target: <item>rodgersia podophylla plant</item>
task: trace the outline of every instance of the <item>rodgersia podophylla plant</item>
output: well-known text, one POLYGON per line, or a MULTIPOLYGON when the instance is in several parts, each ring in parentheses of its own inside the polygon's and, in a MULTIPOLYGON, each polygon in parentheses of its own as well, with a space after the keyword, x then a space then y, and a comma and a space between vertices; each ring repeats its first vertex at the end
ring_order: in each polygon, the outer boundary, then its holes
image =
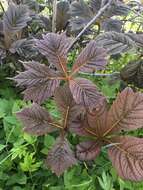
POLYGON ((104 69, 107 63, 107 55, 106 50, 98 46, 94 40, 89 43, 81 52, 76 59, 71 69, 68 66, 67 55, 72 39, 63 34, 48 33, 47 35, 43 35, 43 39, 39 40, 36 40, 36 45, 39 50, 48 60, 50 66, 33 61, 27 62, 24 63, 25 71, 18 74, 14 79, 18 85, 26 87, 24 94, 24 99, 33 101, 32 107, 24 108, 21 112, 17 113, 17 117, 22 121, 25 127, 24 131, 38 136, 46 134, 51 132, 58 131, 59 136, 57 139, 55 144, 48 153, 46 164, 59 176, 67 169, 78 162, 78 160, 93 160, 98 156, 102 147, 107 147, 109 157, 121 178, 136 181, 143 180, 143 139, 130 136, 122 135, 122 130, 127 131, 135 130, 141 128, 143 124, 143 94, 136 92, 135 94, 131 88, 127 88, 119 94, 113 103, 110 108, 105 97, 97 89, 96 85, 89 80, 77 76, 80 72, 89 73, 98 70, 104 69), (48 111, 40 105, 49 98, 53 97, 61 114, 61 120, 58 122, 54 120, 48 111), (82 142, 75 147, 75 151, 72 150, 67 138, 67 133, 74 133, 80 136, 88 137, 88 141, 82 142))

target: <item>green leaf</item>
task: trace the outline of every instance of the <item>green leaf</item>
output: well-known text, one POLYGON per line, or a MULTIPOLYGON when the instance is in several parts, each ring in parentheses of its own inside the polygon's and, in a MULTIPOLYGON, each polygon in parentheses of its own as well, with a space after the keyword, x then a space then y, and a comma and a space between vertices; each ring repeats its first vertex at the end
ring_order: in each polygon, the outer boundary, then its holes
POLYGON ((27 153, 24 158, 24 161, 22 162, 20 162, 20 166, 22 170, 22 171, 27 172, 33 172, 37 170, 38 170, 42 163, 43 162, 36 162, 36 161, 34 157, 34 153, 27 153))
POLYGON ((70 170, 65 172, 64 175, 64 184, 66 189, 71 190, 79 189, 82 190, 86 190, 91 186, 92 186, 93 181, 92 180, 92 179, 88 174, 86 170, 87 169, 81 169, 80 165, 74 167, 70 170))
POLYGON ((16 158, 17 157, 21 158, 20 159, 26 155, 27 151, 27 145, 25 144, 26 145, 20 144, 14 144, 14 146, 10 151, 12 154, 11 160, 12 158, 12 160, 16 158))
POLYGON ((44 138, 44 146, 49 149, 50 149, 55 142, 55 138, 54 137, 50 135, 46 135, 44 138))
POLYGON ((26 133, 25 132, 23 138, 30 144, 34 144, 36 142, 37 138, 34 136, 32 136, 26 133))
POLYGON ((4 130, 6 134, 6 136, 7 142, 14 143, 19 139, 22 138, 22 132, 20 123, 18 121, 15 116, 6 116, 5 118, 4 116, 3 122, 4 130))
POLYGON ((25 174, 23 173, 17 173, 9 177, 9 179, 6 184, 6 185, 10 186, 9 185, 19 184, 23 185, 27 183, 27 178, 25 174))
POLYGON ((0 99, 0 118, 4 118, 4 116, 9 115, 11 114, 11 110, 13 105, 13 100, 0 99))
POLYGON ((98 177, 98 179, 99 183, 103 190, 113 190, 113 183, 112 179, 109 175, 104 172, 106 171, 103 171, 102 175, 102 179, 101 177, 98 177))
POLYGON ((0 144, 0 153, 6 146, 7 145, 0 144))

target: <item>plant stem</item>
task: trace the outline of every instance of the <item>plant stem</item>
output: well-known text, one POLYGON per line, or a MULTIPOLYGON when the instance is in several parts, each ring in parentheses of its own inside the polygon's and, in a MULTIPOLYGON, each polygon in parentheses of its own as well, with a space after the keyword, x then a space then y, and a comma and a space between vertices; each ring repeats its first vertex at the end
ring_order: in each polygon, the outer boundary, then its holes
POLYGON ((53 0, 53 12, 52 25, 52 32, 56 32, 56 23, 57 9, 57 0, 53 0))
POLYGON ((3 12, 5 12, 4 8, 1 1, 0 0, 0 5, 3 12))
POLYGON ((91 22, 90 20, 88 24, 87 22, 87 24, 77 36, 72 42, 69 47, 68 49, 69 51, 78 40, 86 31, 93 23, 95 23, 98 18, 103 14, 105 10, 109 7, 113 0, 109 0, 107 4, 105 6, 101 7, 101 8, 98 12, 93 18, 92 20, 91 18, 91 22))
POLYGON ((79 72, 79 74, 88 75, 89 76, 102 77, 108 77, 112 76, 116 74, 119 74, 119 72, 111 73, 112 74, 108 74, 104 73, 106 74, 100 73, 89 73, 79 72))

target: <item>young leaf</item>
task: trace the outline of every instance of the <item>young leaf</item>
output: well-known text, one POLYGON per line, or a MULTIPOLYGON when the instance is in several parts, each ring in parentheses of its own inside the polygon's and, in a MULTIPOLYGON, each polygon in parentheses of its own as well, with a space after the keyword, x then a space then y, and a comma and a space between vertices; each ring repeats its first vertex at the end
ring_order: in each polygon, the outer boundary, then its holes
POLYGON ((138 129, 143 127, 143 94, 139 93, 141 92, 134 93, 132 89, 131 88, 127 88, 119 94, 110 109, 108 115, 107 124, 108 122, 108 128, 110 128, 106 131, 110 132, 109 131, 113 133, 113 131, 117 132, 123 130, 128 130, 126 131, 138 129))
MULTIPOLYGON (((111 17, 115 15, 120 15, 125 16, 127 15, 129 11, 128 6, 119 0, 114 0, 105 12, 104 14, 107 18, 111 17)), ((90 5, 91 9, 95 12, 98 12, 101 7, 101 6, 105 5, 108 1, 106 0, 102 2, 101 0, 90 0, 90 5)))
POLYGON ((121 32, 122 26, 123 25, 122 21, 115 19, 110 18, 108 19, 107 19, 103 22, 101 26, 104 31, 109 32, 110 31, 121 32))
POLYGON ((23 5, 15 5, 14 3, 10 3, 8 9, 5 13, 3 19, 4 30, 5 32, 10 34, 15 33, 16 33, 22 29, 28 24, 26 23, 32 19, 29 16, 29 12, 27 6, 23 5))
POLYGON ((67 51, 71 41, 71 39, 66 37, 65 33, 59 34, 49 33, 45 35, 43 35, 43 40, 36 40, 36 45, 38 49, 40 52, 41 53, 46 56, 50 64, 54 65, 56 68, 64 74, 64 76, 67 76, 67 51))
POLYGON ((91 141, 87 141, 85 142, 81 142, 81 143, 77 145, 76 150, 76 155, 79 160, 92 160, 94 159, 99 155, 100 151, 100 146, 97 142, 91 141))
POLYGON ((53 148, 49 151, 47 159, 47 162, 46 162, 49 167, 50 167, 52 171, 56 173, 57 176, 59 176, 67 169, 73 165, 77 162, 72 151, 71 150, 69 146, 69 144, 66 138, 64 137, 59 137, 56 141, 56 142, 53 148))
POLYGON ((91 3, 89 5, 91 9, 97 13, 101 7, 101 0, 92 0, 88 1, 91 3))
POLYGON ((120 143, 117 145, 115 145, 109 148, 108 153, 110 158, 112 162, 114 167, 116 168, 118 173, 123 179, 135 181, 139 181, 143 180, 143 139, 138 138, 134 137, 130 137, 126 136, 127 137, 119 137, 114 139, 114 142, 120 143))
POLYGON ((139 88, 143 88, 143 62, 142 60, 140 61, 134 61, 130 62, 121 69, 120 74, 121 79, 130 84, 133 84, 139 88))
POLYGON ((54 92, 57 87, 59 86, 61 77, 60 76, 58 77, 59 73, 58 75, 54 70, 52 70, 47 66, 34 61, 32 61, 24 63, 24 66, 27 70, 18 74, 13 80, 15 80, 18 84, 18 86, 25 86, 28 88, 24 91, 25 99, 28 100, 32 100, 40 104, 46 99, 53 95, 54 92))
POLYGON ((106 64, 107 64, 107 57, 106 50, 105 50, 102 48, 98 47, 95 41, 91 41, 83 50, 78 57, 74 64, 72 69, 72 73, 76 73, 80 71, 83 72, 87 72, 87 73, 91 72, 91 73, 95 71, 95 70, 99 70, 104 69, 106 64))
POLYGON ((69 18, 70 20, 69 7, 70 5, 68 1, 60 1, 57 3, 57 7, 56 22, 56 29, 57 31, 61 31, 65 29, 68 24, 69 18))
POLYGON ((70 80, 69 83, 70 89, 72 93, 74 99, 77 104, 80 104, 91 110, 96 107, 97 107, 97 106, 103 98, 103 97, 98 91, 95 85, 90 81, 86 79, 81 78, 77 78, 74 80, 70 80))
POLYGON ((80 30, 81 29, 92 19, 93 15, 92 11, 90 9, 86 3, 82 0, 78 0, 80 1, 73 1, 71 4, 70 9, 70 13, 71 17, 70 22, 72 27, 72 31, 80 30))
POLYGON ((24 125, 25 126, 24 131, 37 136, 46 134, 47 133, 51 132, 55 129, 53 128, 51 128, 52 119, 49 114, 45 109, 41 107, 37 104, 34 103, 31 108, 25 108, 20 112, 17 113, 17 117, 21 120, 24 125))

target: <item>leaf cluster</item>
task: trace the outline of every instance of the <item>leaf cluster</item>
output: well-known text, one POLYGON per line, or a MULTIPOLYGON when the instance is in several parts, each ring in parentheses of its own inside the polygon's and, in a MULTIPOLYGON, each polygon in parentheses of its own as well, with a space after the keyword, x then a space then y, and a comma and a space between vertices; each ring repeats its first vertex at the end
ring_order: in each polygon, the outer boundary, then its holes
POLYGON ((106 147, 108 150, 108 154, 119 175, 124 179, 135 181, 139 181, 143 179, 142 168, 142 139, 135 137, 125 136, 121 133, 124 131, 130 131, 142 128, 143 118, 142 120, 143 108, 143 95, 140 93, 134 93, 130 87, 119 93, 109 110, 106 98, 97 90, 97 86, 87 79, 76 77, 79 72, 91 73, 95 70, 100 70, 104 68, 107 62, 107 56, 106 52, 103 48, 98 46, 96 41, 91 41, 81 52, 70 70, 68 69, 67 54, 71 39, 67 38, 65 34, 58 34, 50 33, 46 35, 43 35, 43 39, 35 41, 39 50, 48 60, 51 67, 33 61, 24 63, 25 71, 18 74, 14 79, 20 86, 25 86, 28 88, 24 92, 25 98, 34 102, 31 108, 26 108, 17 114, 25 126, 25 131, 31 134, 42 135, 56 131, 60 131, 55 144, 48 153, 46 164, 59 176, 68 168, 77 163, 77 160, 94 160, 100 152, 102 147, 106 147), (43 101, 52 96, 53 95, 58 108, 62 114, 60 122, 56 122, 43 106, 42 108, 39 104, 43 103, 43 101), (90 140, 79 143, 76 147, 75 153, 71 150, 70 145, 67 139, 67 134, 70 132, 75 133, 80 136, 85 136, 90 140), (60 81, 64 81, 64 84, 60 85, 60 81))

